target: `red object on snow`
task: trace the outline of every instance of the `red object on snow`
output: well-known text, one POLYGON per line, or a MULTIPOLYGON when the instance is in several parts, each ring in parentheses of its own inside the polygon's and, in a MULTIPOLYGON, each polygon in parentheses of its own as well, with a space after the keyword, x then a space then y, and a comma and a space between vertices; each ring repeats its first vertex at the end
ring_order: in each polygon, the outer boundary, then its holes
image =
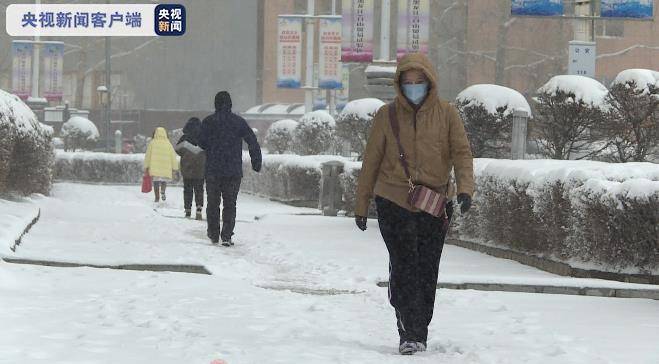
POLYGON ((147 173, 145 173, 143 177, 141 190, 142 190, 143 193, 150 193, 152 190, 152 180, 151 176, 147 173))

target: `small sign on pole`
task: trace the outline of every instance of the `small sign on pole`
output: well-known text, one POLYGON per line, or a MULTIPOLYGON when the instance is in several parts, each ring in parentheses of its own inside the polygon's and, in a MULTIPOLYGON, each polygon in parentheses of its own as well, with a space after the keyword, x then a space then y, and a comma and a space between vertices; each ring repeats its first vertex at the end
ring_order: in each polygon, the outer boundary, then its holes
POLYGON ((592 42, 574 41, 569 42, 569 57, 568 74, 573 75, 579 75, 593 78, 595 76, 596 62, 596 43, 592 42))

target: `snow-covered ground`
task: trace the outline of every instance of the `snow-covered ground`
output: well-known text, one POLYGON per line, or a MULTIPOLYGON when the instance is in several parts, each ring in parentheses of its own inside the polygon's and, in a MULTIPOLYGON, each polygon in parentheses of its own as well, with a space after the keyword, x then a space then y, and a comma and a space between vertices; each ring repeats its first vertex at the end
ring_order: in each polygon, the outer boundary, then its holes
MULTIPOLYGON (((115 187, 57 183, 51 197, 38 200, 43 216, 13 256, 101 264, 128 263, 192 263, 205 265, 214 275, 142 272, 86 268, 54 268, 0 263, 0 363, 208 363, 217 358, 230 363, 398 363, 411 361, 425 363, 659 363, 656 335, 659 325, 659 303, 650 300, 579 297, 554 295, 439 290, 435 317, 430 329, 429 351, 411 359, 398 356, 394 314, 387 301, 387 289, 375 287, 375 282, 387 278, 387 255, 374 220, 365 234, 356 230, 351 219, 314 216, 316 210, 290 207, 245 195, 239 197, 235 248, 210 247, 205 236, 205 222, 182 219, 181 188, 169 188, 167 204, 154 207, 151 195, 140 194, 138 186, 115 187)), ((441 281, 573 281, 515 263, 446 245, 440 269, 441 281)), ((597 280, 584 280, 590 286, 597 280)))
POLYGON ((31 198, 15 197, 8 199, 0 198, 0 255, 4 255, 11 254, 11 249, 14 247, 16 240, 20 238, 26 228, 39 214, 39 204, 41 197, 35 196, 31 198))

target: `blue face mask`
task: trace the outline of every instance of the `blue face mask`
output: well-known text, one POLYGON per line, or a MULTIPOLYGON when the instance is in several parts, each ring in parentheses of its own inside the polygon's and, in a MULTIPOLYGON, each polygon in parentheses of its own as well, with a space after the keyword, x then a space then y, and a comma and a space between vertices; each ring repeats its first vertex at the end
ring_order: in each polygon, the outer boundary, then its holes
POLYGON ((426 96, 428 92, 428 83, 414 84, 402 84, 402 91, 403 93, 409 101, 416 105, 418 105, 423 101, 426 96))

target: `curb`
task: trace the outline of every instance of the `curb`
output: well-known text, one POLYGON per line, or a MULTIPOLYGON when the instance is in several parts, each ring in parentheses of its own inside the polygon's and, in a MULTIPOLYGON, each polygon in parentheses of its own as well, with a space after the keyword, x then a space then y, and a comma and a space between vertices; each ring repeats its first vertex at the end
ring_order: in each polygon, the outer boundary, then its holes
POLYGON ((41 210, 42 209, 38 208, 36 217, 34 217, 31 221, 26 227, 21 234, 15 241, 13 246, 9 247, 12 252, 15 252, 18 246, 22 243, 22 239, 39 220, 41 215, 41 210))
POLYGON ((86 267, 104 269, 126 270, 141 271, 166 272, 187 273, 211 275, 213 274, 203 266, 197 265, 158 264, 136 264, 114 265, 102 265, 79 263, 37 260, 18 258, 2 257, 2 260, 8 263, 18 264, 35 265, 55 267, 68 267, 72 268, 81 267, 86 267))
POLYGON ((628 274, 575 268, 565 263, 554 261, 546 258, 542 258, 528 254, 517 252, 502 248, 488 246, 477 243, 451 238, 447 238, 445 243, 490 255, 495 257, 513 260, 525 265, 534 267, 547 272, 562 276, 567 276, 577 278, 586 278, 599 279, 629 283, 659 285, 659 275, 628 274))
MULTIPOLYGON (((549 294, 573 295, 594 297, 625 298, 637 298, 659 300, 659 290, 620 289, 587 287, 553 286, 491 283, 463 283, 459 284, 453 283, 440 283, 437 284, 437 289, 471 290, 530 293, 549 294)), ((377 282, 378 287, 388 287, 388 282, 377 282)))

